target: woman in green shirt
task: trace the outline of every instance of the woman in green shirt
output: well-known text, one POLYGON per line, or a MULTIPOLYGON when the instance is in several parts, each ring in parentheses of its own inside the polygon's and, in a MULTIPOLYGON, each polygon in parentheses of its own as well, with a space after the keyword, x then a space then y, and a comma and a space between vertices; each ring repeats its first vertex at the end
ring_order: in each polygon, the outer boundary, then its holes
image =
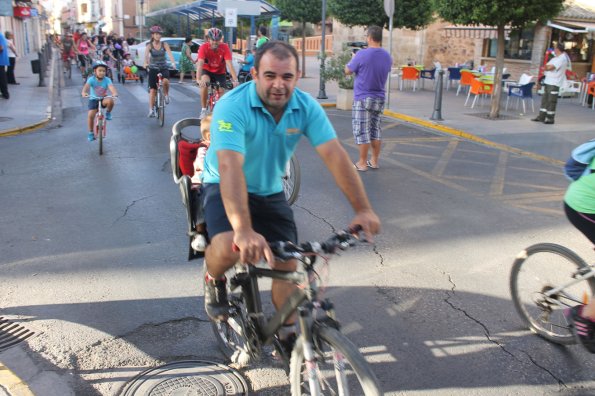
POLYGON ((180 59, 180 76, 179 83, 182 84, 183 82, 185 72, 186 73, 191 73, 192 81, 196 80, 195 79, 195 72, 194 63, 195 63, 192 59, 191 51, 191 47, 192 37, 187 36, 183 45, 182 44, 180 59))
MULTIPOLYGON (((570 222, 590 240, 595 246, 595 175, 594 171, 595 159, 589 166, 591 173, 586 174, 570 184, 564 198, 564 207, 566 215, 570 222)), ((595 353, 595 297, 588 304, 576 306, 572 308, 567 309, 564 313, 570 324, 574 335, 591 353, 595 353)))

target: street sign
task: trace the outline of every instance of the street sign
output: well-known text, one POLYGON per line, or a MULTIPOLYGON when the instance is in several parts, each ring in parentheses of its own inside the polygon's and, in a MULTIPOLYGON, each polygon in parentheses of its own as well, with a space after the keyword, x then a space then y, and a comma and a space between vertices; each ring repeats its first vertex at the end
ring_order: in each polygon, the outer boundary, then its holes
POLYGON ((261 14, 260 1, 232 0, 217 0, 217 12, 223 13, 225 9, 232 8, 236 9, 238 15, 251 16, 257 16, 261 14))
POLYGON ((395 0, 384 0, 384 9, 387 16, 389 17, 393 16, 395 9, 395 0))
POLYGON ((233 27, 233 28, 237 27, 237 9, 235 8, 226 8, 225 11, 225 27, 233 27))

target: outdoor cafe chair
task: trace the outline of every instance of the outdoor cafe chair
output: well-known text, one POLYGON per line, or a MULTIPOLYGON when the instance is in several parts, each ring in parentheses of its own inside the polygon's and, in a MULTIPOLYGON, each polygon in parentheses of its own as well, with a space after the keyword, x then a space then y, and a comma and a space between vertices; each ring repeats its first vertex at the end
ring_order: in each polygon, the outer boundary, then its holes
POLYGON ((420 72, 420 78, 422 82, 422 88, 423 90, 425 80, 430 80, 435 83, 436 68, 432 69, 428 69, 422 70, 420 72))
POLYGON ((522 100, 523 109, 523 113, 526 113, 525 99, 531 99, 532 108, 532 112, 535 112, 534 106, 534 102, 532 94, 533 87, 535 84, 535 82, 531 82, 524 85, 508 85, 508 94, 506 102, 506 106, 505 108, 507 112, 509 100, 511 96, 517 98, 517 109, 518 107, 518 102, 522 100))
POLYGON ((588 99, 589 95, 593 96, 592 100, 592 104, 591 106, 594 111, 595 109, 595 81, 593 82, 588 83, 585 98, 585 102, 589 103, 588 102, 588 99))
POLYGON ((472 82, 475 80, 475 74, 471 71, 467 69, 463 69, 460 73, 461 73, 461 78, 459 82, 459 84, 456 95, 458 96, 461 89, 461 87, 471 87, 472 82))
POLYGON ((475 95, 474 99, 472 103, 471 108, 473 108, 479 95, 492 95, 494 86, 493 81, 491 82, 487 80, 474 79, 471 83, 470 89, 468 94, 467 99, 464 105, 466 106, 468 101, 471 94, 475 95))
POLYGON ((448 67, 448 74, 447 87, 447 91, 450 87, 452 81, 454 81, 459 82, 461 78, 461 68, 459 67, 448 67))
POLYGON ((416 67, 410 66, 404 66, 401 71, 400 86, 400 90, 404 89, 403 88, 403 81, 413 81, 413 91, 417 90, 416 89, 418 79, 419 80, 420 76, 420 72, 416 67))

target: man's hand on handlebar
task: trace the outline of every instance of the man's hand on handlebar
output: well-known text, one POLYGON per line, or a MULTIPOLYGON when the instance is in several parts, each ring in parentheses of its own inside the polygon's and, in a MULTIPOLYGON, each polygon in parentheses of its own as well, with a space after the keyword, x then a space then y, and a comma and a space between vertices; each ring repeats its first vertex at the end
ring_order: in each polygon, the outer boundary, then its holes
POLYGON ((377 215, 373 210, 369 209, 360 212, 356 214, 351 223, 349 228, 355 230, 358 225, 361 226, 361 229, 367 242, 373 242, 373 235, 378 234, 381 230, 381 223, 377 215))
POLYGON ((234 245, 234 250, 239 251, 240 255, 240 262, 248 264, 256 264, 262 260, 266 260, 268 264, 272 266, 274 264, 275 260, 274 256, 270 248, 268 243, 262 235, 257 233, 252 229, 244 231, 235 232, 233 241, 234 245))

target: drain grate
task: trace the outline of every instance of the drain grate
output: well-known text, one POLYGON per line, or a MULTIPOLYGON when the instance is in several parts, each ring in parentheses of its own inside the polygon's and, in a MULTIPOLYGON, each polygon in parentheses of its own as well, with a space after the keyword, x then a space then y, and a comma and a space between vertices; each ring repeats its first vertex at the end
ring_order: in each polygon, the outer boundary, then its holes
POLYGON ((31 331, 22 326, 0 316, 0 352, 1 352, 17 344, 34 335, 34 332, 31 331))
POLYGON ((127 383, 120 395, 125 396, 155 396, 178 395, 215 396, 238 395, 248 395, 248 387, 245 381, 236 370, 224 365, 206 361, 190 360, 170 363, 143 371, 127 383))

